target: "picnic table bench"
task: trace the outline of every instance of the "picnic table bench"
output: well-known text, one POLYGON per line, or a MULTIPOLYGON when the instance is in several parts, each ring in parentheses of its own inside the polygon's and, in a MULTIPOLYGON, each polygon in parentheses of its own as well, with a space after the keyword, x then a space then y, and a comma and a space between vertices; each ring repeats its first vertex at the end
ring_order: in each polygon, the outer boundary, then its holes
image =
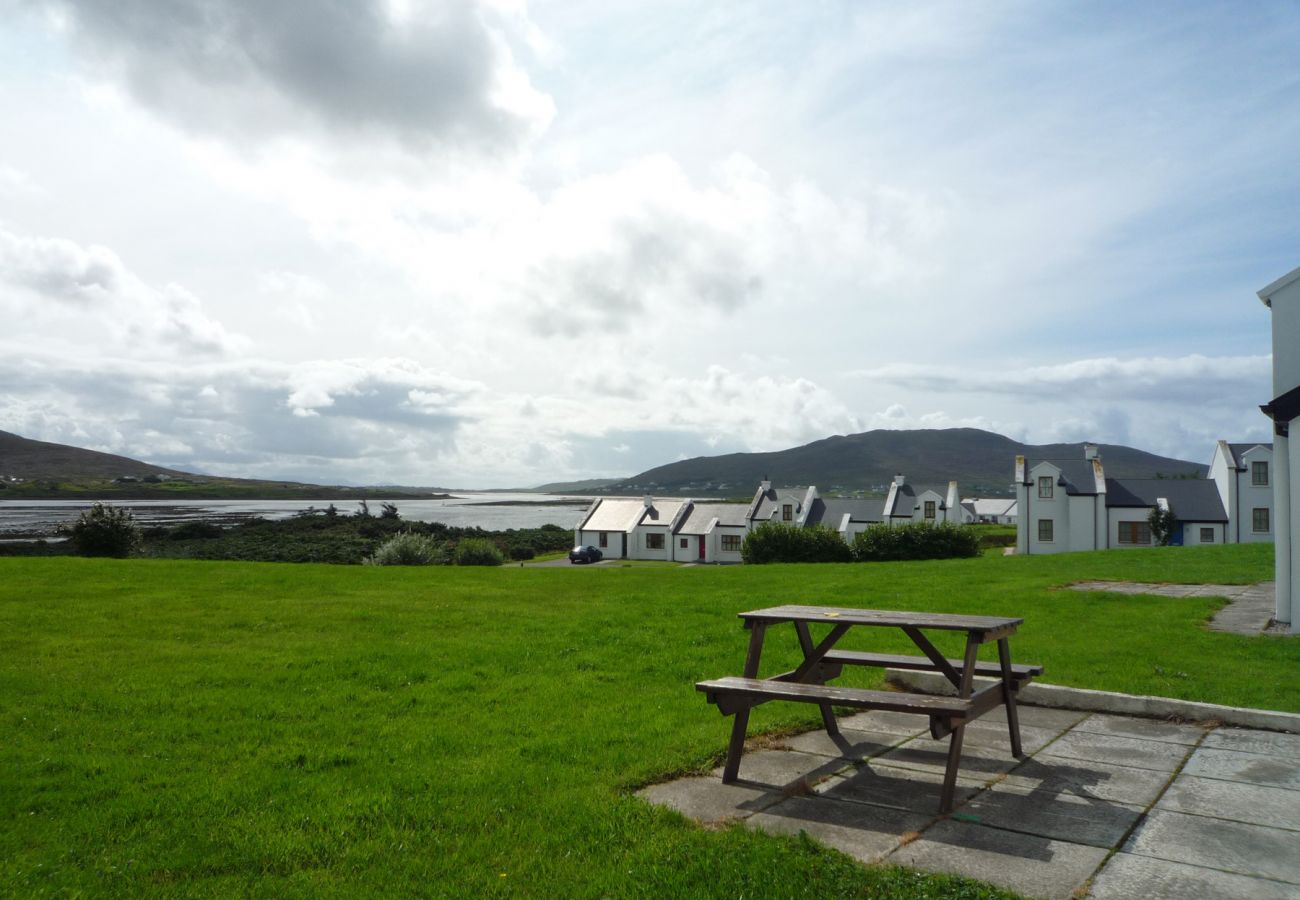
POLYGON ((1041 666, 1011 663, 1009 640, 1024 619, 1017 618, 924 613, 814 606, 786 605, 739 614, 751 635, 743 675, 699 682, 696 686, 722 714, 735 716, 722 781, 730 784, 737 779, 751 708, 775 699, 818 705, 826 732, 833 737, 840 735, 833 707, 913 713, 929 716, 931 735, 936 739, 949 736, 947 762, 940 800, 940 813, 951 811, 965 726, 997 706, 1005 706, 1012 755, 1023 759, 1015 697, 1021 687, 1043 671, 1041 666), (835 686, 825 683, 840 676, 845 665, 898 668, 942 673, 956 689, 956 697, 835 686), (793 623, 804 659, 796 669, 759 679, 759 663, 768 626, 788 622, 793 623), (834 649, 842 637, 854 626, 899 628, 925 655, 911 656, 834 649), (947 659, 925 635, 926 630, 965 632, 965 650, 962 660, 947 659), (980 662, 977 657, 981 644, 997 642, 998 662, 980 662), (830 631, 815 644, 809 626, 814 623, 830 624, 830 631), (974 690, 974 675, 997 677, 996 683, 974 690))

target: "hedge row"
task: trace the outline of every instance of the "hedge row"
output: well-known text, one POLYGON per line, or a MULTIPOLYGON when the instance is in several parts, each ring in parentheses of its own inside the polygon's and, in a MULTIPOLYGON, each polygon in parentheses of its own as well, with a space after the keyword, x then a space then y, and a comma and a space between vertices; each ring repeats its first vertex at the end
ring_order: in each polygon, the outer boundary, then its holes
POLYGON ((742 558, 746 563, 883 561, 937 559, 979 556, 980 540, 974 529, 945 523, 937 525, 924 524, 897 526, 875 525, 856 535, 850 547, 835 530, 820 525, 803 528, 782 523, 763 523, 747 536, 742 546, 742 558))

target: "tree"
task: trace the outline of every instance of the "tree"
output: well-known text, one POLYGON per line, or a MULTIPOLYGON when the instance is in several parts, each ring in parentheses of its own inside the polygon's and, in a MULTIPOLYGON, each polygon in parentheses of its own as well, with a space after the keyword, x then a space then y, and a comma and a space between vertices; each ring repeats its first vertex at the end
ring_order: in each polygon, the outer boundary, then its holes
POLYGON ((85 556, 127 557, 136 551, 140 544, 140 535, 131 512, 126 509, 96 502, 88 511, 82 513, 73 525, 61 527, 60 531, 68 536, 71 545, 78 554, 85 556))
POLYGON ((1170 505, 1163 508, 1158 506, 1150 512, 1147 520, 1153 540, 1158 546, 1169 546, 1178 522, 1173 509, 1170 505))

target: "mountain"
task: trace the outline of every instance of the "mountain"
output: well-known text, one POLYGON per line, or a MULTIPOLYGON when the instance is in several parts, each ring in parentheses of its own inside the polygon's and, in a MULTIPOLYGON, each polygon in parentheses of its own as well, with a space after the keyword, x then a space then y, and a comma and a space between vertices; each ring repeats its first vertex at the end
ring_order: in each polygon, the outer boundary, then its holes
POLYGON ((7 499, 88 496, 103 499, 200 498, 292 499, 342 499, 447 496, 410 488, 353 488, 322 486, 301 483, 230 478, 189 473, 151 464, 127 457, 62 444, 38 441, 0 430, 0 496, 7 499))
MULTIPOLYGON (((1081 443, 1028 445, 989 431, 964 428, 933 430, 879 430, 831 437, 787 450, 762 453, 740 453, 690 459, 656 467, 602 489, 599 493, 620 494, 653 493, 683 495, 749 495, 764 477, 779 486, 816 484, 821 491, 856 490, 883 492, 896 473, 903 473, 911 484, 941 484, 956 479, 964 496, 1011 496, 1015 455, 1023 454, 1033 459, 1052 458, 1083 459, 1081 443)), ((1161 456, 1121 445, 1099 444, 1108 477, 1205 477, 1207 465, 1161 456)))
POLYGON ((619 483, 625 479, 587 479, 578 481, 549 483, 525 489, 532 492, 557 494, 570 493, 580 494, 596 492, 615 484, 619 483))

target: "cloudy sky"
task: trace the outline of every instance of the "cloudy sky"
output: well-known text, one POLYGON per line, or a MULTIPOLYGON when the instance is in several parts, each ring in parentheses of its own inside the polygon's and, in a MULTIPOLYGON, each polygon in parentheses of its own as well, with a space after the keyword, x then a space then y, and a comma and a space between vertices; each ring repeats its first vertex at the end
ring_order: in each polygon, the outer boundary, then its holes
POLYGON ((495 487, 628 474, 685 456, 779 448, 873 428, 977 426, 1033 442, 1097 439, 1208 462, 1216 438, 1267 438, 1269 316, 1254 292, 1300 263, 1300 4, 1289 2, 701 2, 590 0, 0 0, 0 429, 211 473, 335 482, 495 487))

